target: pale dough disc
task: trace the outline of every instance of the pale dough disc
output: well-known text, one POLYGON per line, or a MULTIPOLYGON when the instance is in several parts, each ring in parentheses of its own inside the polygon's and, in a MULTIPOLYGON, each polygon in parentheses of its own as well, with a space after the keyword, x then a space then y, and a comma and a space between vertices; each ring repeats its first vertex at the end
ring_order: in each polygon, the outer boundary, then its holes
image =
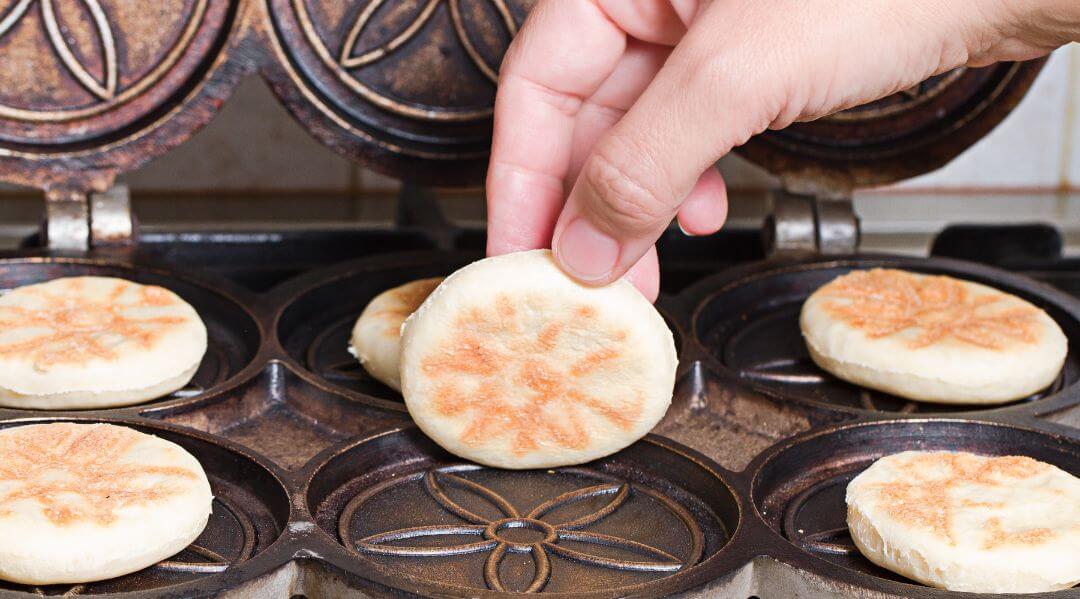
POLYGON ((116 577, 143 569, 183 550, 201 534, 211 513, 212 493, 206 476, 198 461, 180 446, 160 438, 116 425, 58 423, 12 427, 0 431, 0 579, 34 585, 88 582, 116 577))
POLYGON ((399 363, 401 343, 401 327, 407 317, 413 313, 442 281, 443 277, 417 280, 391 289, 378 295, 369 302, 356 322, 352 331, 349 350, 371 376, 397 391, 401 390, 399 363))
POLYGON ((985 457, 963 452, 909 451, 881 458, 849 483, 847 490, 847 520, 851 535, 861 553, 874 563, 924 584, 949 590, 982 593, 1032 593, 1066 589, 1080 583, 1080 480, 1056 467, 1024 456, 985 457))
POLYGON ((1069 343, 1057 323, 1048 314, 1022 299, 973 282, 887 269, 848 272, 820 288, 807 299, 801 311, 800 325, 811 357, 821 368, 849 382, 915 400, 945 403, 994 404, 1023 398, 1051 385, 1062 368, 1069 343))
POLYGON ((655 308, 625 280, 602 288, 585 287, 571 280, 556 266, 548 249, 492 257, 464 267, 446 279, 404 325, 401 366, 404 397, 408 410, 421 429, 442 447, 459 456, 486 465, 513 469, 551 467, 581 463, 619 451, 643 436, 662 418, 671 400, 677 363, 673 335, 655 308))
POLYGON ((121 279, 104 277, 71 277, 17 288, 0 297, 0 406, 36 409, 95 408, 128 405, 166 395, 186 385, 195 373, 207 348, 207 331, 197 312, 176 294, 161 287, 141 285, 121 279))

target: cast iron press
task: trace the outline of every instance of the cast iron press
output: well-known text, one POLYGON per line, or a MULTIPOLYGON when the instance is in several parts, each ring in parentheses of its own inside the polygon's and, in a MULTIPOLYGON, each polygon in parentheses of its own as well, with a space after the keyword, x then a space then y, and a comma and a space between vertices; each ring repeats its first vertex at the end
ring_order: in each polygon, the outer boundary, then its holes
MULTIPOLYGON (((129 264, 119 259, 12 259, 4 262, 5 287, 74 274, 108 274, 168 286, 207 314, 212 346, 248 349, 228 352, 230 369, 207 390, 129 408, 56 414, 8 410, 1 413, 6 425, 61 419, 119 422, 174 440, 194 452, 207 469, 216 495, 215 516, 203 537, 182 555, 138 574, 94 584, 36 589, 6 586, 9 591, 92 594, 122 591, 167 592, 180 596, 236 591, 328 596, 347 588, 371 593, 468 596, 484 590, 570 592, 584 596, 696 594, 702 596, 762 596, 802 588, 820 592, 947 596, 903 581, 866 563, 853 550, 843 530, 842 484, 878 456, 912 447, 1024 453, 1078 472, 1080 449, 1071 430, 1038 423, 1038 415, 1067 413, 1077 403, 1067 375, 1059 392, 1002 408, 944 415, 877 411, 825 402, 743 373, 723 355, 739 355, 758 368, 754 347, 721 353, 725 339, 740 339, 712 314, 744 285, 805 273, 813 277, 858 266, 885 265, 961 275, 997 285, 1048 308, 1072 337, 1079 309, 1073 299, 1021 277, 966 263, 881 257, 823 259, 757 265, 714 276, 676 296, 665 297, 661 307, 680 337, 680 377, 672 410, 658 430, 709 455, 654 435, 611 457, 579 467, 530 472, 501 471, 466 465, 445 454, 408 424, 398 395, 358 383, 363 377, 320 356, 324 341, 374 293, 407 279, 450 272, 470 256, 427 251, 372 257, 323 269, 294 280, 261 297, 227 283, 152 264, 129 264), (220 312, 235 326, 213 326, 220 312), (355 296, 355 304, 330 299, 355 296)), ((772 295, 775 305, 758 307, 767 317, 814 287, 785 284, 793 296, 772 295)), ((730 310, 745 329, 760 326, 755 311, 730 310)))
POLYGON ((774 258, 723 270, 719 261, 737 259, 720 237, 704 256, 666 235, 660 245, 667 291, 657 305, 676 335, 680 364, 672 408, 653 434, 613 456, 572 468, 517 472, 476 467, 444 453, 411 425, 399 394, 367 377, 345 350, 351 322, 373 295, 408 280, 449 273, 479 256, 483 236, 453 227, 422 202, 403 201, 399 229, 278 234, 248 246, 229 230, 183 234, 146 232, 142 249, 125 190, 114 179, 186 139, 219 108, 243 73, 259 70, 294 116, 319 139, 351 158, 417 184, 477 184, 485 163, 497 64, 532 2, 525 0, 458 1, 179 0, 156 11, 94 8, 88 18, 46 10, 29 0, 0 11, 0 56, 19 53, 0 79, 0 178, 47 189, 47 212, 40 240, 47 248, 0 257, 0 290, 62 276, 97 274, 163 285, 194 305, 208 325, 209 351, 191 385, 168 397, 124 409, 58 412, 0 410, 0 427, 61 420, 120 423, 178 442, 200 459, 215 493, 214 513, 204 534, 182 553, 141 572, 108 581, 37 588, 0 583, 0 598, 51 595, 310 597, 496 597, 540 593, 566 597, 952 597, 876 569, 854 553, 844 528, 843 485, 880 455, 916 447, 1026 454, 1080 473, 1078 363, 1072 354, 1059 380, 1044 393, 1005 406, 970 410, 907 402, 838 382, 808 363, 794 319, 801 301, 825 280, 853 268, 888 266, 958 275, 1014 292, 1052 313, 1075 346, 1080 334, 1080 308, 1072 298, 1017 275, 964 262, 854 255, 858 223, 840 191, 917 174, 943 164, 991 129, 1027 91, 1040 62, 953 71, 878 103, 756 138, 743 150, 800 190, 832 190, 817 197, 780 194, 765 234, 774 258), (59 62, 53 28, 91 28, 71 40, 100 40, 99 46, 75 49, 59 62), (302 273, 267 291, 283 273, 302 273), (223 272, 249 290, 206 271, 223 272))

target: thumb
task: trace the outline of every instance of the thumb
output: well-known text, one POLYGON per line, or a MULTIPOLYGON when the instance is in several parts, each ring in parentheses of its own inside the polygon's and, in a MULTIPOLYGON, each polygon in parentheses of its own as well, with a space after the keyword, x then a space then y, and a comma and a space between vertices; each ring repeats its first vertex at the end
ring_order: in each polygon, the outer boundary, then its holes
MULTIPOLYGON (((648 297, 656 299, 655 273, 643 278, 644 264, 652 252, 651 264, 656 271, 655 241, 661 236, 676 214, 683 231, 696 235, 714 234, 723 225, 727 212, 727 194, 724 182, 718 170, 709 167, 682 201, 668 202, 655 196, 642 195, 636 202, 631 194, 612 191, 581 193, 576 201, 572 194, 554 234, 552 246, 560 266, 577 279, 587 284, 603 285, 624 275, 648 297)), ((622 178, 626 185, 640 185, 627 178, 622 178)))
POLYGON ((712 78, 690 75, 700 71, 698 57, 680 45, 650 85, 618 123, 594 145, 574 183, 554 231, 552 246, 558 264, 571 276, 585 284, 604 285, 624 275, 648 251, 677 214, 681 205, 694 191, 695 201, 702 204, 694 214, 704 221, 696 227, 709 232, 717 230, 724 219, 726 196, 715 172, 703 177, 717 159, 737 142, 738 132, 765 126, 751 117, 727 130, 702 124, 714 121, 709 113, 728 112, 724 95, 716 95, 712 78))

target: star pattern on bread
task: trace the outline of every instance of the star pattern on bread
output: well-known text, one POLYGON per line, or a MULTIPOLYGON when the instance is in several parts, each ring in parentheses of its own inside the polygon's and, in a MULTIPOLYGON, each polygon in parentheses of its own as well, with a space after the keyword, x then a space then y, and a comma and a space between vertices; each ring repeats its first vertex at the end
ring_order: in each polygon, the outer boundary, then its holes
POLYGON ((0 517, 12 516, 26 500, 35 502, 49 521, 59 526, 88 521, 106 525, 115 520, 118 511, 128 507, 161 500, 182 492, 184 488, 177 481, 195 479, 197 474, 186 468, 131 463, 124 458, 140 439, 140 433, 121 427, 101 424, 83 425, 66 423, 28 426, 0 436, 0 517))
POLYGON ((624 430, 630 430, 642 411, 644 397, 630 397, 616 407, 591 395, 592 385, 584 383, 589 377, 618 364, 624 357, 620 347, 626 340, 626 331, 609 325, 600 326, 596 309, 584 303, 557 316, 531 306, 544 304, 540 299, 516 304, 501 294, 490 309, 469 308, 456 318, 451 335, 420 362, 425 373, 432 379, 435 393, 434 408, 440 415, 469 419, 460 437, 465 444, 478 447, 494 439, 509 439, 511 451, 518 457, 550 445, 573 450, 585 449, 593 439, 584 417, 591 413, 624 430), (528 333, 522 319, 541 321, 543 325, 528 333), (474 384, 468 389, 461 384, 462 378, 474 384), (577 334, 587 330, 589 335, 577 334))
POLYGON ((130 342, 142 349, 148 349, 170 329, 188 322, 187 318, 179 316, 149 316, 144 310, 175 305, 175 299, 166 289, 154 286, 139 286, 134 301, 120 298, 135 285, 125 281, 116 282, 114 289, 102 300, 90 300, 78 297, 86 283, 79 278, 72 278, 64 282, 60 290, 44 289, 40 286, 18 289, 19 293, 37 295, 44 306, 37 308, 8 305, 0 306, 0 334, 23 331, 36 333, 25 338, 0 344, 0 356, 27 357, 33 361, 36 370, 45 371, 57 364, 78 364, 94 359, 110 360, 117 357, 117 347, 130 342))
MULTIPOLYGON (((955 499, 954 492, 962 486, 975 485, 990 487, 1013 484, 1045 473, 1049 466, 1031 458, 1023 456, 1006 456, 986 458, 955 452, 938 451, 921 453, 907 458, 898 466, 903 475, 903 479, 886 483, 877 483, 873 485, 882 508, 894 520, 925 530, 956 544, 953 527, 958 505, 966 509, 987 510, 988 515, 1005 506, 994 502, 955 499)), ((989 517, 987 521, 985 538, 982 543, 983 549, 991 550, 1004 545, 1044 543, 1056 534, 1046 527, 1009 530, 1003 527, 1000 517, 989 517)))
POLYGON ((874 269, 852 272, 829 283, 823 290, 831 300, 826 305, 827 311, 856 329, 861 329, 871 338, 883 338, 908 330, 918 331, 907 343, 914 349, 928 347, 949 338, 985 349, 1000 350, 1011 342, 1033 343, 1037 341, 1038 310, 1028 306, 1003 307, 1002 302, 1008 297, 1000 293, 973 294, 968 286, 961 281, 944 276, 921 276, 891 269, 874 269))

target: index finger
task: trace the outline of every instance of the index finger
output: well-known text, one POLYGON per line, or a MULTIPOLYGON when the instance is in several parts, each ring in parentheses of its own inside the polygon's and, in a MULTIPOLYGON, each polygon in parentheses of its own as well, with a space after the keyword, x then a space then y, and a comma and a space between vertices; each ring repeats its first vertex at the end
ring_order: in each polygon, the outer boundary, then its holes
POLYGON ((498 95, 495 106, 492 154, 487 177, 488 226, 488 255, 547 247, 565 196, 563 185, 570 163, 575 117, 584 100, 594 92, 612 71, 625 50, 626 34, 591 0, 543 0, 536 6, 509 48, 501 69, 498 95))

